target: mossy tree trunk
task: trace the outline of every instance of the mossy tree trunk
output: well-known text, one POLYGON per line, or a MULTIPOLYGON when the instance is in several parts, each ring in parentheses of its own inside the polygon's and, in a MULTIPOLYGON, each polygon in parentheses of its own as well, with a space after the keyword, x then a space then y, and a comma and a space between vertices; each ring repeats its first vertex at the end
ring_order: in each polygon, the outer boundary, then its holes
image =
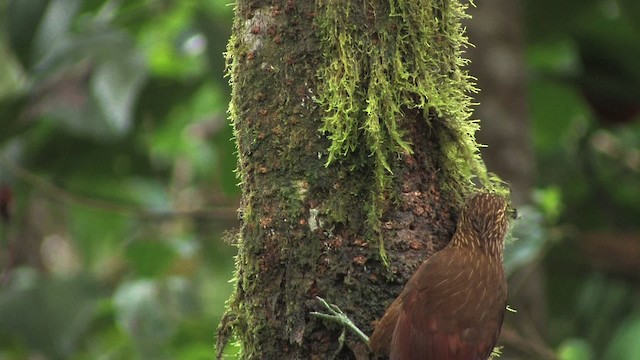
MULTIPOLYGON (((459 56, 466 41, 460 23, 466 8, 456 0, 237 0, 234 28, 228 55, 233 94, 230 108, 238 149, 238 169, 243 195, 241 206, 242 225, 238 237, 236 289, 219 329, 218 350, 233 332, 241 344, 243 359, 326 359, 338 349, 339 328, 310 317, 308 312, 318 309, 317 294, 340 307, 368 334, 375 319, 379 318, 417 266, 428 256, 446 245, 453 233, 459 204, 475 183, 494 190, 501 190, 485 171, 473 137, 478 125, 469 119, 469 92, 474 90, 459 56)), ((348 336, 347 345, 335 358, 367 358, 366 345, 348 336)))

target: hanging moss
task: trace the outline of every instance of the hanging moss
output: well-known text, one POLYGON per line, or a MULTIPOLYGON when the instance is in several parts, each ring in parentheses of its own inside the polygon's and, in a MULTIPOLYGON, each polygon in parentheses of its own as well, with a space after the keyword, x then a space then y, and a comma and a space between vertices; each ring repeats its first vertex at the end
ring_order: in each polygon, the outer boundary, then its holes
MULTIPOLYGON (((325 62, 317 74, 320 81, 317 100, 325 110, 322 130, 331 141, 327 166, 366 145, 372 158, 374 182, 368 207, 368 222, 372 229, 379 232, 382 210, 393 174, 388 160, 403 153, 412 153, 411 145, 405 140, 401 128, 403 109, 421 109, 424 117, 424 125, 439 130, 445 175, 452 192, 460 198, 472 190, 474 179, 478 179, 481 185, 489 190, 503 193, 507 191, 497 177, 488 174, 479 154, 475 134, 479 127, 478 121, 470 120, 472 100, 470 94, 475 93, 474 80, 464 69, 467 61, 462 57, 463 48, 469 46, 461 21, 468 16, 466 12, 467 5, 456 1, 432 0, 391 0, 384 5, 371 1, 353 1, 336 0, 321 1, 317 20, 325 62), (356 27, 364 22, 370 26, 356 27)), ((384 246, 380 244, 381 255, 385 258, 384 246)))

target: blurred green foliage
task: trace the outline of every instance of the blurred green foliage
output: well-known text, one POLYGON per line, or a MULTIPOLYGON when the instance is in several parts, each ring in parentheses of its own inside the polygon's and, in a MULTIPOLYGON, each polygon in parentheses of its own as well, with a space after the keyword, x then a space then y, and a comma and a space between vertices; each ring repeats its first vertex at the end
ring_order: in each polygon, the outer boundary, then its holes
MULTIPOLYGON (((222 241, 222 231, 235 227, 237 200, 234 147, 225 113, 229 97, 222 56, 231 27, 232 8, 223 0, 0 0, 0 202, 7 204, 10 215, 0 226, 0 359, 44 358, 49 359, 210 359, 213 355, 213 335, 230 292, 234 249, 222 241)), ((615 242, 621 232, 637 234, 640 215, 640 42, 640 3, 636 0, 525 0, 532 138, 538 163, 537 189, 531 194, 532 203, 519 209, 521 216, 506 252, 505 265, 509 274, 529 264, 540 264, 547 275, 548 345, 560 359, 637 360, 640 329, 638 274, 601 266, 583 254, 584 235, 596 231, 607 241, 615 242)), ((230 345, 226 351, 230 360, 237 349, 230 345)))
POLYGON ((224 74, 223 52, 230 32, 232 8, 219 1, 130 0, 126 1, 85 0, 33 1, 0 1, 0 184, 10 193, 9 216, 0 226, 0 359, 46 358, 51 359, 210 359, 213 353, 214 333, 229 292, 234 250, 222 241, 222 231, 236 226, 237 193, 233 142, 225 114, 230 92, 224 74))
POLYGON ((546 276, 548 315, 546 334, 550 346, 561 360, 584 359, 610 359, 627 360, 638 359, 639 320, 636 315, 640 300, 637 285, 640 263, 636 262, 636 269, 619 266, 625 253, 606 252, 626 245, 640 249, 640 118, 640 7, 636 0, 569 0, 563 1, 541 0, 525 0, 525 11, 527 42, 526 54, 529 71, 528 83, 534 145, 537 159, 538 187, 533 197, 542 216, 538 230, 528 229, 520 236, 523 241, 510 251, 522 258, 538 259, 546 276), (541 232, 544 245, 532 246, 538 242, 541 232), (631 238, 630 242, 622 243, 623 238, 631 238), (533 233, 533 242, 527 241, 533 233))

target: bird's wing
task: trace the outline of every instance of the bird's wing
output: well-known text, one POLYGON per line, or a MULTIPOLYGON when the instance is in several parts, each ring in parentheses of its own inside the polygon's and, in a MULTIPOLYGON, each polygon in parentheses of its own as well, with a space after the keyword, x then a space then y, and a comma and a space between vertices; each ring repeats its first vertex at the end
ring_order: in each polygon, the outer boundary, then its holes
POLYGON ((421 266, 428 268, 419 270, 411 281, 415 284, 405 287, 406 291, 401 295, 402 303, 399 307, 396 324, 390 346, 390 360, 486 360, 491 352, 498 338, 506 300, 506 289, 499 286, 501 273, 474 273, 474 271, 489 271, 472 269, 489 269, 471 262, 476 258, 462 259, 458 256, 458 262, 454 264, 440 261, 447 258, 435 256, 421 266), (456 277, 465 277, 483 279, 483 281, 457 281, 456 277), (442 275, 443 271, 447 276, 441 279, 432 278, 434 274, 442 275), (491 297, 488 292, 494 292, 491 297))

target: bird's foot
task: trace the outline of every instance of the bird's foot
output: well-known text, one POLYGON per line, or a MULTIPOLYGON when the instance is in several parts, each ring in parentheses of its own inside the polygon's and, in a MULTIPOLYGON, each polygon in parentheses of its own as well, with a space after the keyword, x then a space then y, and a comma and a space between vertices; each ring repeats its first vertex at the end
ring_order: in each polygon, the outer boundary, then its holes
POLYGON ((329 313, 317 312, 311 312, 310 315, 320 318, 324 320, 328 320, 337 323, 343 327, 343 331, 339 339, 340 343, 340 346, 338 350, 341 350, 344 344, 345 334, 345 329, 349 329, 353 332, 368 345, 369 337, 360 330, 353 322, 350 318, 345 315, 339 307, 333 304, 327 303, 323 298, 316 296, 316 298, 324 307, 329 313))

